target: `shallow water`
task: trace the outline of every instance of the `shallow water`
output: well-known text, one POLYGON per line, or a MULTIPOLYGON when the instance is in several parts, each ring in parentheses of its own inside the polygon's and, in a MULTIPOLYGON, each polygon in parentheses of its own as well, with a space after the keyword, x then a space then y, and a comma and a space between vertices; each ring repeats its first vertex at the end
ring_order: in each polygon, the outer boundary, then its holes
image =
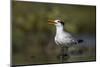
MULTIPOLYGON (((13 56, 12 60, 13 58, 13 64, 16 65, 20 65, 35 64, 46 64, 51 63, 49 64, 54 63, 61 63, 61 61, 57 56, 59 55, 60 51, 60 47, 59 47, 54 43, 52 39, 51 39, 46 47, 43 47, 31 45, 28 47, 26 48, 28 49, 24 48, 24 52, 22 54, 21 52, 14 54, 13 54, 12 58, 13 56)), ((83 43, 76 45, 73 46, 69 48, 68 52, 69 56, 70 57, 66 56, 65 55, 65 59, 62 61, 66 63, 69 62, 73 62, 88 61, 95 61, 96 59, 96 41, 95 36, 87 35, 82 35, 77 37, 79 38, 77 39, 83 39, 84 41, 83 43)))

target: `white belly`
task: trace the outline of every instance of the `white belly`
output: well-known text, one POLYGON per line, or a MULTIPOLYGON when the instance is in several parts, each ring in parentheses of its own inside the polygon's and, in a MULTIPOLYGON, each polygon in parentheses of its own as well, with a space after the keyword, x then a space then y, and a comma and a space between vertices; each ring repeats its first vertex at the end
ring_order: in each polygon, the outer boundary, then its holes
POLYGON ((57 45, 66 45, 67 47, 67 45, 71 44, 72 39, 68 37, 60 36, 55 36, 55 41, 57 45))

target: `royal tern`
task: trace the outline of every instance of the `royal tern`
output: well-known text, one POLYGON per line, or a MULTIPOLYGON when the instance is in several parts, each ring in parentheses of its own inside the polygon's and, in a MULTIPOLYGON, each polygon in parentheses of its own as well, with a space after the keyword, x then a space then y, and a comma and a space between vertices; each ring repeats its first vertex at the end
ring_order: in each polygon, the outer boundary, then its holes
POLYGON ((58 19, 56 20, 48 20, 49 24, 52 24, 56 26, 56 34, 54 39, 56 44, 61 46, 62 48, 62 53, 61 51, 62 57, 63 60, 64 56, 69 56, 65 53, 67 52, 64 52, 64 47, 67 47, 68 50, 68 47, 74 44, 78 44, 84 41, 82 40, 78 40, 71 35, 70 33, 65 31, 64 28, 64 22, 58 19))

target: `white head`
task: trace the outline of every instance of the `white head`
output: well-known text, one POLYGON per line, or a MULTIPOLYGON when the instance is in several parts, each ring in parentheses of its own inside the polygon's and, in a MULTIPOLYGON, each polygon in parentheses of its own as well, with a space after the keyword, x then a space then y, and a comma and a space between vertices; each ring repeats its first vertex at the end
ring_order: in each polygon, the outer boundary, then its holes
POLYGON ((63 26, 64 24, 64 22, 58 19, 56 20, 48 20, 49 24, 54 24, 56 26, 63 26))

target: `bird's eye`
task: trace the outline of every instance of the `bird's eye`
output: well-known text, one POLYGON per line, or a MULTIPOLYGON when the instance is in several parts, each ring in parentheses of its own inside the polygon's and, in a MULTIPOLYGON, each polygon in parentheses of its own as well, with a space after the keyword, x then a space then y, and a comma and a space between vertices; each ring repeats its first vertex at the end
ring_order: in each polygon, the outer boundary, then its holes
POLYGON ((60 22, 59 20, 58 22, 60 22))

